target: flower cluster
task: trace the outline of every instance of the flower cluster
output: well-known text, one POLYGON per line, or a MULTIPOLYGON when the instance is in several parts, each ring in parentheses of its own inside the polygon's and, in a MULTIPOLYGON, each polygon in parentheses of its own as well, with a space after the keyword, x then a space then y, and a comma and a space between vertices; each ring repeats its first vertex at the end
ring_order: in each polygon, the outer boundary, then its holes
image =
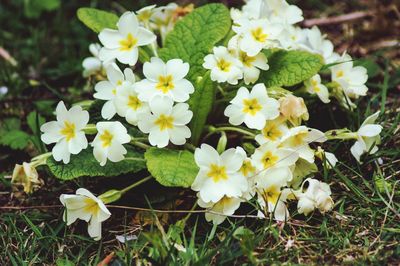
MULTIPOLYGON (((251 202, 260 217, 272 217, 282 223, 290 218, 288 203, 297 200, 297 213, 308 215, 316 209, 325 214, 334 207, 330 185, 311 176, 321 165, 327 170, 336 166, 338 160, 334 154, 323 149, 327 140, 356 140, 350 151, 359 163, 363 154, 377 152, 382 127, 376 123, 379 113, 369 116, 356 132, 341 128, 324 132, 306 125, 310 115, 306 105, 308 97, 317 97, 325 104, 338 102, 345 108, 356 108, 351 101, 367 94, 368 89, 365 85, 367 79, 366 68, 355 66, 349 54, 335 54, 333 45, 317 27, 302 29, 294 24, 303 20, 301 9, 282 0, 248 0, 242 9, 231 8, 232 35, 220 36, 226 42, 213 42, 204 53, 195 50, 195 59, 181 56, 197 66, 190 65, 180 58, 160 59, 158 45, 164 46, 167 35, 183 15, 193 11, 193 5, 182 7, 172 3, 162 7, 148 6, 134 12, 124 12, 114 27, 102 29, 98 36, 101 44, 91 44, 90 50, 94 56, 83 60, 84 76, 95 79, 93 98, 101 105, 101 121, 90 118, 85 106, 77 104, 68 109, 62 101, 55 107, 56 120, 45 123, 40 127, 42 142, 52 146, 51 153, 40 155, 30 163, 16 166, 12 179, 13 183, 22 185, 28 194, 41 185, 36 167, 45 163, 49 156, 66 165, 84 149, 91 149, 100 169, 105 169, 110 163, 123 161, 131 144, 142 148, 157 147, 159 151, 167 147, 180 150, 185 149, 185 156, 192 158, 181 165, 178 157, 177 168, 190 163, 190 170, 199 167, 190 188, 197 193, 198 205, 206 210, 205 219, 218 225, 235 212, 243 202, 251 202), (300 50, 324 61, 324 70, 310 74, 293 87, 267 87, 260 75, 272 70, 274 64, 267 62, 270 52, 300 50), (195 91, 199 94, 215 92, 206 103, 197 102, 197 111, 205 112, 214 101, 215 116, 208 118, 209 123, 230 123, 222 126, 200 124, 200 119, 192 119, 196 114, 192 95, 195 91), (221 133, 217 148, 212 147, 208 138, 216 133, 221 133), (142 51, 148 51, 146 59, 139 58, 142 51), (192 134, 204 137, 193 141, 192 134), (196 70, 203 75, 192 75, 196 70), (195 128, 200 128, 200 132, 193 133, 195 128), (135 134, 138 130, 142 133, 140 137, 135 134), (227 132, 235 132, 227 138, 227 132), (204 79, 205 74, 212 79, 204 79), (331 81, 323 80, 330 76, 331 81)), ((74 195, 64 194, 59 198, 66 209, 63 217, 68 225, 80 219, 89 223, 88 234, 98 240, 101 236, 101 224, 111 216, 105 205, 120 198, 122 194, 156 175, 149 167, 150 176, 122 190, 111 190, 97 197, 82 187, 74 195)), ((203 49, 203 42, 196 44, 196 49, 203 49)), ((190 51, 180 47, 186 55, 190 51)), ((223 7, 229 21, 228 10, 223 7)))

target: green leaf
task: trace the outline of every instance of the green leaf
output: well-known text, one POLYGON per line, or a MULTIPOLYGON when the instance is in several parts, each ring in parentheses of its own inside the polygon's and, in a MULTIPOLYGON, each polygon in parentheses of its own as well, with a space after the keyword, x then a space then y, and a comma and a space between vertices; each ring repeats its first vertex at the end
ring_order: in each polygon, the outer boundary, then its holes
POLYGON ((191 152, 184 150, 173 150, 162 148, 164 149, 154 148, 154 147, 147 150, 144 156, 146 160, 148 170, 155 179, 161 184, 168 187, 190 187, 194 180, 199 170, 194 160, 194 156, 191 152))
POLYGON ((20 130, 10 130, 12 131, 8 131, 4 136, 3 134, 0 138, 0 144, 3 145, 8 146, 14 150, 19 149, 24 149, 28 144, 30 139, 30 135, 20 130))
POLYGON ((126 147, 128 152, 125 156, 124 160, 115 163, 108 161, 105 166, 100 166, 99 162, 97 162, 92 153, 92 149, 87 149, 76 155, 71 155, 71 159, 69 163, 65 164, 62 162, 56 162, 52 156, 47 160, 47 164, 51 172, 58 178, 64 180, 69 180, 84 176, 116 176, 128 173, 134 173, 146 168, 145 161, 142 154, 130 147, 126 147))
POLYGON ((197 8, 177 23, 172 31, 166 37, 164 48, 160 49, 159 56, 165 61, 175 58, 179 58, 190 64, 190 69, 188 79, 193 83, 195 90, 189 101, 190 108, 194 114, 190 126, 192 133, 192 142, 196 144, 204 127, 208 115, 211 110, 215 94, 215 89, 216 85, 211 81, 206 69, 202 67, 203 62, 206 55, 212 52, 212 48, 219 42, 229 33, 231 26, 231 21, 229 11, 223 4, 209 4, 204 6, 197 8))
POLYGON ((60 5, 61 1, 59 0, 25 0, 24 3, 24 13, 26 17, 31 18, 38 18, 44 10, 45 11, 51 11, 57 9, 60 5))
POLYGON ((79 8, 77 12, 77 15, 79 19, 80 20, 89 28, 97 33, 104 29, 104 28, 115 29, 117 28, 118 16, 112 13, 97 9, 93 8, 79 8))
POLYGON ((259 82, 264 83, 267 87, 278 86, 292 86, 300 83, 314 76, 323 67, 323 59, 320 55, 311 53, 304 51, 290 51, 280 50, 272 53, 268 50, 264 51, 268 57, 269 70, 261 72, 259 82))

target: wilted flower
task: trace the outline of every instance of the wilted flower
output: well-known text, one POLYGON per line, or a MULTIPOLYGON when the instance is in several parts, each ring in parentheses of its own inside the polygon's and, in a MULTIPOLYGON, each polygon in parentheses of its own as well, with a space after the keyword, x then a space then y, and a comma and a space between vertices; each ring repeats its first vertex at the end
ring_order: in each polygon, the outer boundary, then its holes
POLYGON ((76 195, 64 194, 60 195, 60 202, 64 205, 66 209, 63 215, 63 220, 67 222, 67 226, 73 223, 78 219, 88 222, 88 232, 90 236, 96 240, 100 239, 102 234, 101 233, 102 222, 108 219, 112 215, 100 199, 96 197, 89 191, 83 188, 81 188, 76 191, 76 195))
POLYGON ((294 96, 292 95, 287 95, 287 96, 279 99, 280 105, 280 111, 284 117, 294 125, 300 125, 302 120, 303 120, 307 121, 309 118, 309 114, 306 106, 304 102, 303 98, 294 96))
POLYGON ((40 181, 38 177, 39 177, 35 167, 30 163, 25 162, 24 161, 22 165, 16 164, 14 168, 12 176, 11 183, 15 185, 19 185, 23 186, 24 190, 24 192, 29 194, 31 193, 36 189, 41 186, 42 182, 40 181))

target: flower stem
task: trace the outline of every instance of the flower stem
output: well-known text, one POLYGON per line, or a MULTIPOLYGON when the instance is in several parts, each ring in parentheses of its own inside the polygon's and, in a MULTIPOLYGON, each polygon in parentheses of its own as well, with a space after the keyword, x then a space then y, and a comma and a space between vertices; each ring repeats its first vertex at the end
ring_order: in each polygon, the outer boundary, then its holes
POLYGON ((32 158, 31 161, 32 166, 35 167, 37 166, 46 164, 47 158, 49 158, 52 154, 51 152, 47 152, 47 153, 42 154, 32 158))
POLYGON ((95 124, 87 124, 85 128, 83 129, 84 133, 89 135, 93 135, 97 133, 97 129, 95 124))
POLYGON ((130 142, 131 144, 140 148, 147 149, 149 149, 151 146, 136 140, 136 138, 132 138, 131 142, 130 142))
POLYGON ((332 130, 325 132, 325 136, 326 136, 328 140, 348 140, 357 139, 358 135, 357 132, 352 132, 347 129, 340 129, 336 130, 332 130))
POLYGON ((210 125, 209 129, 210 133, 226 131, 231 131, 241 133, 248 136, 255 137, 255 135, 254 133, 241 128, 225 126, 226 127, 217 127, 219 128, 211 127, 210 125))
POLYGON ((139 186, 141 184, 146 182, 151 179, 152 179, 152 176, 150 175, 142 179, 137 182, 136 182, 125 188, 120 191, 121 193, 122 194, 123 194, 135 187, 139 186))

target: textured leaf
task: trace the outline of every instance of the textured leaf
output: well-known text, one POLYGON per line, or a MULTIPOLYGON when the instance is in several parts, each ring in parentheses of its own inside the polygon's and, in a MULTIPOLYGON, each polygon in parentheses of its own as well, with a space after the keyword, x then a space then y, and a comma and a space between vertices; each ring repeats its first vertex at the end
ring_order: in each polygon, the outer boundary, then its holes
POLYGON ((167 35, 164 48, 160 49, 159 54, 164 61, 175 58, 180 58, 184 61, 190 63, 190 71, 188 77, 195 87, 195 91, 191 96, 189 102, 190 108, 194 114, 192 121, 190 125, 192 133, 192 141, 196 144, 202 131, 208 115, 211 110, 215 93, 215 85, 211 81, 207 72, 202 66, 205 56, 212 52, 212 48, 229 33, 231 25, 229 10, 223 4, 209 4, 196 9, 177 23, 172 31, 167 35))
POLYGON ((320 55, 314 54, 304 51, 289 51, 281 50, 271 53, 270 49, 265 51, 265 52, 268 57, 269 70, 261 72, 259 81, 263 83, 268 87, 277 86, 292 86, 300 83, 316 75, 323 65, 323 59, 320 55))
POLYGON ((69 163, 65 164, 62 162, 57 162, 51 157, 47 160, 47 164, 51 172, 58 178, 64 180, 69 180, 84 176, 116 176, 128 173, 134 173, 146 168, 145 159, 144 161, 143 155, 132 148, 126 147, 129 152, 125 155, 125 159, 119 162, 115 163, 108 161, 105 166, 100 166, 99 162, 97 162, 92 153, 92 149, 88 148, 77 155, 71 155, 71 159, 69 163))
POLYGON ((1 135, 0 140, 0 144, 3 145, 8 146, 13 149, 24 149, 28 144, 30 140, 30 135, 20 130, 10 130, 12 131, 8 131, 3 135, 1 135))
POLYGON ((199 169, 195 163, 193 153, 188 151, 180 150, 174 150, 154 148, 151 148, 146 151, 145 156, 146 161, 148 170, 157 181, 161 184, 165 186, 172 187, 190 187, 194 180, 196 176, 199 169))
POLYGON ((117 28, 116 25, 118 21, 118 16, 112 13, 93 8, 79 8, 77 12, 77 15, 79 19, 80 20, 89 28, 97 33, 104 29, 104 28, 115 29, 117 28))

